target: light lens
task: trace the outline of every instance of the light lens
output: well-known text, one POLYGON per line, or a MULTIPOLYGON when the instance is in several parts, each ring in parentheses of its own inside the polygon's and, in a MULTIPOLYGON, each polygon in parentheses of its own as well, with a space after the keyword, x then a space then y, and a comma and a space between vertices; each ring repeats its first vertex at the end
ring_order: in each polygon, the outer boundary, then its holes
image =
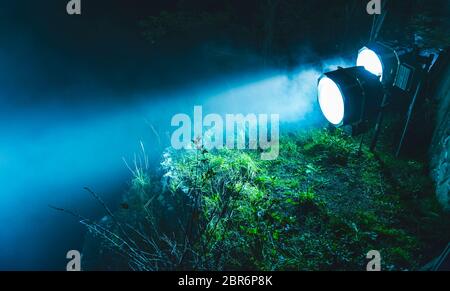
POLYGON ((318 99, 320 107, 324 115, 329 122, 335 125, 339 125, 343 121, 344 115, 344 100, 341 92, 336 83, 326 76, 320 79, 318 86, 318 99))
POLYGON ((364 48, 359 52, 357 60, 357 66, 361 66, 365 67, 366 70, 377 76, 382 80, 383 68, 382 62, 381 61, 377 54, 373 51, 367 48, 364 48))

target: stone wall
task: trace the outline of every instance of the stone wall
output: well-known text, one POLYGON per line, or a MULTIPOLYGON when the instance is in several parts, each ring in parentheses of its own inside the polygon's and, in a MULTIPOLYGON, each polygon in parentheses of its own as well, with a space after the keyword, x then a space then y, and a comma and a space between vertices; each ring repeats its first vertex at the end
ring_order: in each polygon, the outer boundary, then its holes
POLYGON ((431 175, 435 183, 437 197, 442 206, 448 211, 450 211, 450 199, 449 195, 450 183, 450 105, 450 64, 448 63, 439 71, 439 80, 436 84, 435 99, 437 103, 437 106, 435 130, 430 150, 430 163, 431 175))

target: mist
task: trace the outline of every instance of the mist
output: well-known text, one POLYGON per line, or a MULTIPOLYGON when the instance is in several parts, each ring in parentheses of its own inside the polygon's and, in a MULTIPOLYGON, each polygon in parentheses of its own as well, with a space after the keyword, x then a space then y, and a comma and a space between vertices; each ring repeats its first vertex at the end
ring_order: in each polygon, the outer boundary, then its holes
MULTIPOLYGON (((323 119, 316 107, 316 84, 322 65, 303 67, 290 73, 271 70, 223 77, 213 80, 205 80, 202 86, 187 86, 157 93, 145 91, 129 97, 125 93, 122 98, 136 100, 115 106, 100 108, 97 102, 109 96, 96 97, 91 92, 80 90, 70 93, 81 96, 92 95, 92 109, 87 102, 84 109, 52 103, 24 108, 17 107, 10 110, 8 123, 4 117, 0 127, 2 134, 0 148, 2 199, 0 206, 0 220, 9 222, 0 225, 0 239, 2 247, 0 254, 1 268, 64 269, 65 253, 71 249, 82 249, 83 230, 75 219, 56 212, 47 206, 54 205, 72 209, 92 218, 99 218, 103 215, 101 207, 82 188, 87 186, 101 194, 112 207, 116 206, 131 177, 122 159, 132 159, 134 153, 139 151, 139 141, 143 142, 156 168, 158 164, 160 152, 168 143, 171 132, 170 121, 173 115, 181 112, 192 116, 194 105, 202 105, 205 113, 229 114, 240 113, 244 114, 253 113, 279 114, 282 124, 303 128, 309 128, 323 123, 323 119)), ((96 92, 107 91, 99 87, 96 92)), ((43 100, 47 96, 37 96, 43 100)))
MULTIPOLYGON (((212 47, 208 42, 191 47, 163 47, 155 49, 141 39, 138 33, 131 32, 135 28, 104 20, 100 15, 98 20, 88 20, 86 25, 75 19, 56 17, 63 29, 38 17, 47 6, 34 3, 35 17, 28 13, 20 14, 17 6, 1 7, 0 11, 8 11, 0 21, 0 62, 2 66, 0 73, 0 221, 0 270, 65 270, 67 250, 82 250, 85 231, 75 218, 53 211, 49 205, 71 209, 89 218, 98 219, 105 215, 102 208, 82 187, 88 187, 100 194, 112 208, 116 207, 129 185, 131 174, 122 159, 130 160, 143 142, 155 168, 159 165, 161 151, 169 144, 172 129, 170 123, 172 116, 179 113, 191 115, 196 104, 203 106, 204 114, 213 113, 222 114, 279 114, 282 127, 309 128, 323 125, 324 121, 316 103, 316 80, 324 70, 334 69, 327 64, 346 66, 353 60, 329 60, 312 64, 302 64, 288 70, 263 65, 263 61, 248 50, 227 45, 212 47), (14 24, 17 29, 9 31, 3 28, 14 24), (217 50, 229 52, 217 55, 217 50), (96 33, 89 29, 96 26, 96 33)), ((299 54, 298 59, 309 59, 306 55, 299 54)), ((50 13, 57 11, 57 5, 50 13)))

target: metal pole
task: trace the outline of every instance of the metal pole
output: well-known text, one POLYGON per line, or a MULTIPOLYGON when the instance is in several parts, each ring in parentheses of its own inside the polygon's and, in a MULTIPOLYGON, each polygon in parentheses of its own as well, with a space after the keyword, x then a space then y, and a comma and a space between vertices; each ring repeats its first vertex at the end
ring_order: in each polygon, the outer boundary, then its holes
POLYGON ((370 151, 374 151, 377 143, 378 141, 379 135, 381 131, 381 127, 383 119, 384 111, 385 106, 386 108, 387 103, 388 95, 386 91, 385 91, 380 109, 380 111, 378 115, 377 120, 375 127, 375 131, 370 147, 370 151))
POLYGON ((369 41, 376 41, 383 25, 388 11, 386 7, 387 7, 388 0, 385 0, 383 3, 382 10, 382 14, 377 17, 378 16, 374 15, 372 26, 370 34, 370 38, 369 41))
POLYGON ((411 119, 412 115, 416 102, 416 101, 421 89, 423 81, 423 77, 422 77, 417 87, 413 98, 410 104, 407 115, 407 118, 402 134, 396 153, 396 157, 399 157, 400 152, 402 148, 411 119))

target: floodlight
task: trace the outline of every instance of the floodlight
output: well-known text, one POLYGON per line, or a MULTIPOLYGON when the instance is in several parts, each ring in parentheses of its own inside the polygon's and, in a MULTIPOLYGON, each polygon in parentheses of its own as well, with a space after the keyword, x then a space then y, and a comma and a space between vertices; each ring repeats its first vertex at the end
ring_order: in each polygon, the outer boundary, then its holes
POLYGON ((329 122, 335 125, 339 125, 343 121, 344 115, 344 98, 341 92, 336 83, 327 77, 323 77, 319 82, 318 87, 318 99, 320 107, 324 115, 329 122))
POLYGON ((363 67, 353 67, 345 69, 339 68, 338 70, 326 73, 319 78, 318 85, 318 101, 323 114, 330 123, 337 127, 349 125, 355 125, 369 121, 373 121, 379 111, 383 97, 383 87, 378 77, 368 71, 363 67))
POLYGON ((383 42, 374 42, 365 46, 359 51, 356 63, 357 66, 363 66, 367 70, 378 77, 384 86, 389 87, 393 86, 405 91, 409 91, 413 86, 415 72, 418 67, 414 57, 414 49, 402 47, 396 45, 383 42))
POLYGON ((366 70, 377 76, 382 80, 383 74, 383 64, 381 60, 377 54, 372 50, 366 47, 364 47, 359 51, 357 61, 357 66, 364 66, 366 70))

